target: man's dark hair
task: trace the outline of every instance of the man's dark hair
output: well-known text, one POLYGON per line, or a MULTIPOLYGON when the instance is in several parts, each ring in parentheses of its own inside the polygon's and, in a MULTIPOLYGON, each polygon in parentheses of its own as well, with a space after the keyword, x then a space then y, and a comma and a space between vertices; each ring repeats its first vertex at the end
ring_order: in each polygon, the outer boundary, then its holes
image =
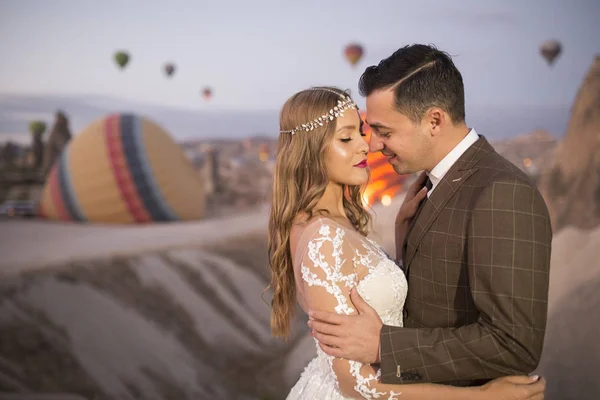
POLYGON ((371 66, 366 69, 359 81, 359 91, 362 96, 367 96, 376 90, 394 88, 396 108, 416 123, 420 121, 426 111, 431 107, 439 107, 446 111, 452 119, 453 123, 465 122, 464 89, 462 76, 447 53, 437 49, 432 45, 413 44, 399 49, 389 57, 383 60, 376 66, 371 66))

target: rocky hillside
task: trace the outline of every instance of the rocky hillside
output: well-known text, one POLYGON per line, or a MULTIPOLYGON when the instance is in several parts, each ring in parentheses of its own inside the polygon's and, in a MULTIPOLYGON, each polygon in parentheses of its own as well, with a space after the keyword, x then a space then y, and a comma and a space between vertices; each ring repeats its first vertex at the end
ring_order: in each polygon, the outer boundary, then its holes
POLYGON ((267 285, 266 233, 263 226, 267 216, 263 212, 221 222, 223 230, 217 235, 210 223, 121 228, 59 225, 36 221, 7 222, 0 224, 1 250, 7 256, 1 261, 0 306, 0 399, 3 392, 77 393, 87 399, 270 399, 283 397, 314 353, 314 346, 290 357, 308 329, 300 312, 293 325, 294 336, 287 342, 272 338, 269 329, 269 293, 260 298, 267 285), (39 248, 31 244, 37 239, 41 242, 39 248), (109 256, 97 257, 95 250, 109 256), (140 242, 155 248, 139 247, 140 242))
POLYGON ((497 152, 506 158, 533 178, 536 179, 541 171, 547 169, 551 161, 553 152, 557 146, 558 140, 548 132, 543 130, 537 130, 531 133, 514 137, 500 141, 496 141, 491 143, 497 152))
POLYGON ((543 172, 539 182, 539 187, 547 202, 553 219, 553 227, 556 232, 567 225, 583 228, 590 228, 600 225, 600 56, 598 54, 586 75, 577 95, 571 110, 571 115, 565 136, 551 156, 552 163, 543 172))
MULTIPOLYGON (((32 393, 73 393, 79 397, 51 397, 56 400, 155 399, 197 400, 203 399, 282 400, 316 351, 305 324, 306 316, 300 312, 293 323, 293 336, 289 342, 272 339, 269 330, 269 306, 260 298, 267 283, 266 210, 225 219, 190 223, 127 227, 63 225, 39 221, 0 222, 0 393, 0 398, 49 400, 32 393), (23 397, 3 397, 4 393, 20 393, 23 397)), ((597 399, 600 389, 597 373, 600 368, 600 342, 594 337, 600 329, 599 299, 596 295, 600 278, 596 252, 600 245, 600 228, 590 232, 568 227, 554 236, 548 329, 542 361, 538 371, 548 379, 547 399, 597 399)), ((375 239, 383 244, 389 253, 393 250, 391 221, 401 201, 399 196, 390 207, 376 207, 375 239)))

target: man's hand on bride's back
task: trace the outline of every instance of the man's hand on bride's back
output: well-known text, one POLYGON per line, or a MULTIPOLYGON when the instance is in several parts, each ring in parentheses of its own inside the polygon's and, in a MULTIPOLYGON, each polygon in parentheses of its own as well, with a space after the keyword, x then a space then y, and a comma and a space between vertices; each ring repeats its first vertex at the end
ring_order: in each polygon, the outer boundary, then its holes
POLYGON ((319 341, 319 345, 324 352, 330 356, 352 360, 367 364, 379 363, 379 353, 380 335, 383 324, 377 312, 362 299, 355 288, 351 292, 350 297, 359 314, 352 315, 344 315, 328 312, 313 310, 309 312, 310 319, 307 323, 312 330, 312 335, 319 341))
POLYGON ((419 176, 416 181, 412 183, 408 189, 404 200, 400 208, 395 220, 396 228, 400 225, 409 224, 416 213, 422 200, 427 196, 427 188, 424 186, 427 179, 426 172, 423 171, 419 176))

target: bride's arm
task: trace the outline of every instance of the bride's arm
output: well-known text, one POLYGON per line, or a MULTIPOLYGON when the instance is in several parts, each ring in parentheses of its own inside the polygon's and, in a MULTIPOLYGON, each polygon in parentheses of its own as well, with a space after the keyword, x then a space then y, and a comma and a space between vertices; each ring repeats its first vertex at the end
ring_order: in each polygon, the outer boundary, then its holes
MULTIPOLYGON (((310 308, 346 314, 356 314, 349 297, 350 290, 358 281, 353 260, 355 256, 354 250, 343 238, 343 230, 336 231, 336 227, 324 225, 310 240, 301 262, 301 270, 307 304, 310 308)), ((376 399, 398 399, 401 394, 401 400, 417 400, 442 398, 446 400, 458 399, 463 400, 483 398, 482 388, 462 388, 432 384, 393 385, 380 383, 380 371, 372 365, 326 356, 331 360, 331 366, 336 377, 341 391, 346 396, 354 398, 376 399)))

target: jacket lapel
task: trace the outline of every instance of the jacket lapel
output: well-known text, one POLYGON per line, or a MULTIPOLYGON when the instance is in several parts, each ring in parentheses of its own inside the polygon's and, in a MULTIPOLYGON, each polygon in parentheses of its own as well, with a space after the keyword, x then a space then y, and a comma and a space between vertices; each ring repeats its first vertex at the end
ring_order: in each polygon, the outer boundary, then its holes
POLYGON ((482 156, 494 150, 484 137, 480 135, 479 140, 472 145, 455 163, 441 180, 429 198, 424 200, 413 220, 405 241, 403 262, 406 275, 410 268, 410 264, 414 257, 417 249, 423 238, 453 195, 477 169, 475 165, 482 156))

